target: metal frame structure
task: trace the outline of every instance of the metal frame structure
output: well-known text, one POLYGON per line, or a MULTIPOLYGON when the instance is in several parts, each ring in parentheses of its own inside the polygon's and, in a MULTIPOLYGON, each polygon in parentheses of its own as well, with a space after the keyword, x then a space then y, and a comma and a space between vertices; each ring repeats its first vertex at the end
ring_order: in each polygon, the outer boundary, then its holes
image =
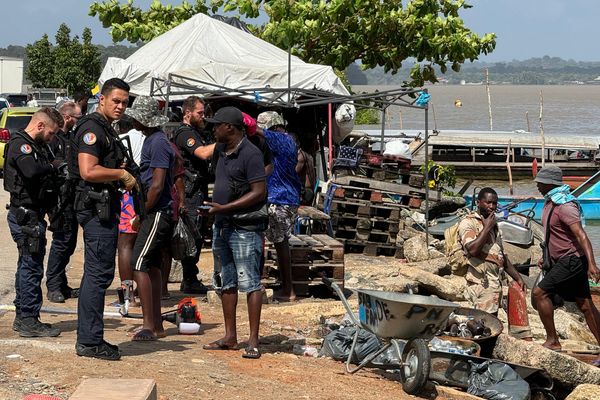
MULTIPOLYGON (((167 79, 152 77, 149 96, 164 98, 166 102, 165 113, 167 112, 170 99, 174 96, 181 97, 200 94, 208 97, 212 100, 235 98, 257 104, 266 107, 275 107, 293 109, 305 107, 333 104, 353 103, 356 108, 368 108, 380 110, 382 114, 381 137, 381 153, 383 153, 386 111, 389 106, 397 106, 424 110, 424 123, 425 167, 428 163, 429 158, 428 149, 429 128, 428 103, 423 106, 415 104, 418 96, 422 92, 427 93, 427 89, 397 88, 369 93, 350 95, 337 94, 315 89, 291 88, 272 88, 268 86, 253 88, 231 88, 213 83, 190 78, 182 75, 169 73, 167 79)), ((426 202, 425 217, 427 222, 429 215, 429 172, 427 166, 424 171, 426 202)), ((426 242, 429 246, 428 224, 426 224, 426 242)), ((319 140, 323 149, 322 132, 319 132, 319 140)), ((325 158, 322 151, 320 157, 325 158)), ((331 117, 328 123, 332 123, 331 117)), ((325 166, 325 160, 322 161, 325 166)))

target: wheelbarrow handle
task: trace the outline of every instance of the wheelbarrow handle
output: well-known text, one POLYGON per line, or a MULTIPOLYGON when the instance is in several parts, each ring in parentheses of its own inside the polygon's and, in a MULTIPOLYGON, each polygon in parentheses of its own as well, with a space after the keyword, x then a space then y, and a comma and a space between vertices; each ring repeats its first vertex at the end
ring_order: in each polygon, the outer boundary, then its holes
POLYGON ((342 290, 333 279, 322 277, 322 281, 325 285, 334 290, 337 295, 342 302, 350 318, 355 325, 362 328, 360 321, 356 317, 347 300, 342 290))

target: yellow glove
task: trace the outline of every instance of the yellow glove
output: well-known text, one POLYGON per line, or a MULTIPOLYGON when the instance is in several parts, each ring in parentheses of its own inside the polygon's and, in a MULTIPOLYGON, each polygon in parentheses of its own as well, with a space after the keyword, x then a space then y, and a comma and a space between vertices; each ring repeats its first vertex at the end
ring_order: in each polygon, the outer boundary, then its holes
POLYGON ((121 177, 119 178, 120 180, 123 184, 125 189, 129 191, 130 191, 135 187, 137 186, 137 182, 135 178, 126 170, 123 170, 121 177))

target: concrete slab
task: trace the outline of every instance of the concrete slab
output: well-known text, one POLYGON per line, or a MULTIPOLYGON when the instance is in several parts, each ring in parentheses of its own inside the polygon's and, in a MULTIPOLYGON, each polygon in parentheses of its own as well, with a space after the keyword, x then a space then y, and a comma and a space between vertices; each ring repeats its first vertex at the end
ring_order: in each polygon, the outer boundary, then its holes
POLYGON ((157 390, 155 381, 151 379, 106 379, 90 378, 83 381, 70 398, 70 400, 87 400, 91 399, 98 400, 110 400, 124 398, 131 400, 157 400, 157 390))

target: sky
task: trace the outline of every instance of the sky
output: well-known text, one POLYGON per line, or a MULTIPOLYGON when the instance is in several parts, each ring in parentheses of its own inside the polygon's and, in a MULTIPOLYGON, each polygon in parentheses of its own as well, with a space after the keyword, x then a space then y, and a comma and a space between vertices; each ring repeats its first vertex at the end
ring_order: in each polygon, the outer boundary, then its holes
MULTIPOLYGON (((598 40, 600 36, 600 0, 466 0, 474 7, 464 11, 461 15, 467 27, 479 34, 492 32, 497 34, 497 45, 495 51, 489 55, 480 57, 481 61, 494 62, 526 59, 546 55, 579 61, 600 61, 600 47, 598 40)), ((46 32, 52 41, 59 25, 64 22, 70 27, 73 35, 80 35, 85 26, 92 29, 93 43, 107 45, 112 43, 108 29, 103 28, 98 19, 88 16, 89 5, 93 2, 86 0, 25 0, 23 1, 11 1, 2 20, 3 34, 0 38, 0 47, 11 45, 25 45, 39 39, 46 32)), ((146 9, 153 0, 134 0, 134 5, 146 9)), ((181 0, 163 0, 163 3, 181 4, 181 0)))

